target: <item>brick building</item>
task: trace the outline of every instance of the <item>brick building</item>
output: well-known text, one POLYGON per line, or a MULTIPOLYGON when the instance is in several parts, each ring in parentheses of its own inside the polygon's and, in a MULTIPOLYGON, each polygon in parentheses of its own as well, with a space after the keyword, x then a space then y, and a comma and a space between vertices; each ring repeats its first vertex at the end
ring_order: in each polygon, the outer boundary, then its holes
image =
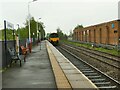
POLYGON ((115 20, 113 21, 107 22, 95 25, 82 28, 78 28, 73 30, 73 40, 75 40, 85 42, 99 44, 112 45, 116 45, 120 44, 120 27, 119 29, 120 25, 120 20, 115 20))

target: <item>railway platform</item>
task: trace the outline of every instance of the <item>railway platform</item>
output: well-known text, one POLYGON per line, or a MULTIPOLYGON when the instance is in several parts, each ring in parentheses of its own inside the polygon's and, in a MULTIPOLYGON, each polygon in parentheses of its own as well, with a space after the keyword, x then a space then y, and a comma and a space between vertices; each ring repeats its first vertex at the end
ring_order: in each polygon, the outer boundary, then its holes
POLYGON ((41 45, 41 49, 40 51, 40 46, 36 46, 32 49, 32 53, 27 56, 26 61, 20 68, 17 64, 8 69, 7 71, 3 72, 2 77, 2 86, 3 90, 5 89, 3 88, 35 88, 33 89, 41 88, 56 89, 54 90, 60 89, 67 88, 70 90, 78 89, 82 90, 97 90, 97 87, 81 72, 66 58, 51 44, 47 41, 42 41, 41 45))

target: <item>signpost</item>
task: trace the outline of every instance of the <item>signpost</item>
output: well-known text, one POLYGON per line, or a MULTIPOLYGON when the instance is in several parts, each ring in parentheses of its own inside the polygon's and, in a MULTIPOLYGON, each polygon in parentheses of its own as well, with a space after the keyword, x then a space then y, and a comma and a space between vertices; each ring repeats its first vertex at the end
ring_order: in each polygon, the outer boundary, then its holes
MULTIPOLYGON (((6 29, 14 29, 14 26, 12 23, 8 22, 5 20, 4 21, 4 35, 5 41, 4 39, 5 49, 5 53, 6 57, 5 55, 5 62, 7 66, 7 38, 6 29)), ((14 30, 13 31, 13 35, 14 35, 14 30)), ((15 46, 15 41, 14 44, 15 46)), ((13 38, 14 38, 15 37, 13 37, 13 38)))
POLYGON ((6 21, 4 19, 4 34, 5 42, 4 40, 5 48, 5 62, 7 66, 7 47, 6 34, 6 21))
POLYGON ((14 25, 11 23, 7 21, 6 22, 7 28, 10 29, 14 29, 14 25))

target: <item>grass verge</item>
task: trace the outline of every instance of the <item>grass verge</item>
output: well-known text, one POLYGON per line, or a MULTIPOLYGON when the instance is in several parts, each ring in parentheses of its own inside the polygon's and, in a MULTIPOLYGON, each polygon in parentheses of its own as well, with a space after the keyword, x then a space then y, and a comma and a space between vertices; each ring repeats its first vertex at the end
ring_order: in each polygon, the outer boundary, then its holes
POLYGON ((59 41, 62 43, 71 44, 77 46, 84 47, 90 49, 99 51, 107 53, 118 56, 120 56, 120 51, 118 51, 115 49, 110 49, 112 50, 100 47, 95 47, 93 48, 91 44, 83 44, 78 42, 74 42, 65 40, 59 41))

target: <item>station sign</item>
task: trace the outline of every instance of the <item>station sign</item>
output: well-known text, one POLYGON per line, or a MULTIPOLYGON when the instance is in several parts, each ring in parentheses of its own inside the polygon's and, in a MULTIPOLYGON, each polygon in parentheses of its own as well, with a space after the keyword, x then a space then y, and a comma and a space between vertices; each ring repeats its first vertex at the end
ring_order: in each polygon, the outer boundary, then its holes
POLYGON ((11 22, 6 21, 6 28, 9 29, 14 29, 14 24, 10 23, 11 22))

